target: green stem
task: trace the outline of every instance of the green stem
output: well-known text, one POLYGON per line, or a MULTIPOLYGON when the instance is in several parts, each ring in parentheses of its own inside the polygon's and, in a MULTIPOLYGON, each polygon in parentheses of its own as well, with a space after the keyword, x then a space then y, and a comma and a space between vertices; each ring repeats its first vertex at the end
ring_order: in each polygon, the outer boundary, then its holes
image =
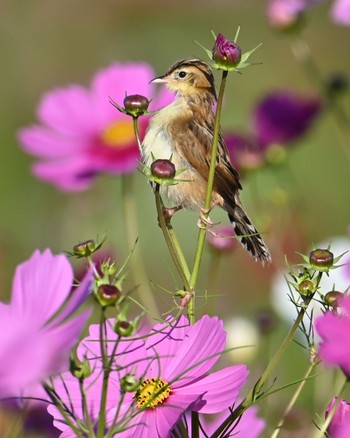
MULTIPOLYGON (((280 361, 294 337, 295 333, 305 314, 308 306, 312 299, 313 295, 308 297, 307 301, 304 302, 303 306, 300 310, 296 319, 289 332, 276 353, 272 360, 268 365, 266 369, 251 391, 247 395, 241 403, 226 419, 216 431, 211 438, 215 438, 219 437, 220 433, 236 419, 240 417, 244 412, 247 409, 259 398, 261 390, 265 384, 269 376, 279 363, 280 361)), ((320 274, 319 279, 322 278, 320 274)))
POLYGON ((83 418, 89 432, 89 437, 91 438, 95 438, 95 435, 89 409, 87 402, 86 396, 83 384, 84 381, 81 379, 79 379, 79 386, 81 395, 82 405, 83 418))
MULTIPOLYGON (((139 226, 137 216, 138 218, 133 187, 134 187, 134 180, 132 174, 131 176, 122 176, 122 201, 123 205, 124 227, 125 227, 129 251, 133 248, 139 236, 139 226)), ((140 247, 137 245, 130 260, 134 281, 138 284, 142 285, 142 289, 138 288, 138 297, 143 307, 151 309, 152 315, 156 318, 160 318, 160 313, 153 292, 150 287, 150 284, 143 261, 140 247)))
POLYGON ((103 366, 103 379, 100 404, 98 425, 97 436, 99 438, 103 438, 105 433, 106 419, 106 415, 107 397, 109 378, 110 370, 109 363, 105 341, 105 321, 106 323, 105 312, 102 308, 100 324, 99 327, 99 339, 101 355, 101 358, 103 366))
MULTIPOLYGON (((222 107, 224 93, 228 71, 222 71, 222 78, 218 97, 213 136, 213 141, 211 154, 211 158, 205 202, 205 209, 209 211, 211 204, 212 193, 214 182, 216 164, 216 160, 219 141, 220 126, 220 122, 222 107)), ((192 274, 190 280, 191 284, 195 290, 197 282, 204 248, 206 232, 206 226, 204 223, 202 228, 199 232, 197 243, 197 246, 192 274)), ((204 216, 208 217, 209 213, 204 216)))
POLYGON ((189 271, 187 264, 183 255, 182 251, 178 252, 178 243, 176 238, 176 245, 173 240, 171 235, 174 235, 172 228, 171 227, 172 233, 169 232, 169 228, 171 225, 166 223, 163 213, 163 203, 160 194, 160 188, 159 184, 156 184, 155 191, 155 196, 156 206, 159 224, 163 233, 166 242, 171 256, 178 272, 185 287, 186 291, 191 292, 192 288, 190 284, 188 275, 189 271))
POLYGON ((77 438, 83 438, 83 434, 82 433, 79 429, 74 423, 71 418, 67 413, 62 405, 61 400, 56 396, 48 385, 44 384, 43 383, 43 387, 45 391, 48 395, 50 399, 59 412, 61 414, 67 425, 75 434, 77 438))
POLYGON ((314 437, 315 438, 320 438, 324 437, 331 422, 342 400, 342 397, 344 393, 349 382, 348 378, 346 378, 337 396, 336 402, 335 402, 327 416, 327 417, 323 425, 319 430, 314 437))
POLYGON ((295 391, 293 395, 284 412, 282 417, 277 426, 275 430, 271 436, 271 438, 277 438, 280 432, 284 425, 286 418, 291 411, 300 395, 309 377, 318 363, 319 362, 315 361, 311 363, 306 372, 303 379, 298 386, 295 391))

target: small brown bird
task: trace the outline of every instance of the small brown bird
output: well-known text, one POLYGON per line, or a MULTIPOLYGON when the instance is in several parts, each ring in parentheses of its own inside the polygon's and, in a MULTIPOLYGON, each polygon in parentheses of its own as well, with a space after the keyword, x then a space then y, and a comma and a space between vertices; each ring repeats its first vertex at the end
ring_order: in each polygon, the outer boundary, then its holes
MULTIPOLYGON (((182 208, 199 209, 203 215, 210 164, 215 116, 216 93, 213 74, 208 64, 197 58, 180 60, 172 66, 166 74, 153 80, 152 83, 163 83, 172 91, 176 92, 176 98, 171 104, 161 109, 152 117, 142 145, 142 154, 143 162, 149 167, 155 159, 171 159, 177 169, 186 169, 181 175, 181 179, 186 181, 171 186, 161 186, 161 193, 177 206, 176 210, 182 208)), ((238 173, 231 163, 225 143, 220 135, 219 140, 217 160, 211 204, 211 209, 218 204, 227 212, 236 234, 240 237, 242 244, 255 260, 259 260, 263 264, 271 263, 271 258, 268 248, 243 209, 239 197, 241 186, 238 173)))

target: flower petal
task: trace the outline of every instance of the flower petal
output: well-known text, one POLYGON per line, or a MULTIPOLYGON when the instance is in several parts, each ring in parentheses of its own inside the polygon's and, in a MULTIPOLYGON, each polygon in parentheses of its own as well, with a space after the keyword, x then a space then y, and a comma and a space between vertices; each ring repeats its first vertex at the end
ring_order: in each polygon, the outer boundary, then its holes
POLYGON ((19 317, 32 319, 34 314, 38 325, 44 325, 57 311, 67 298, 71 289, 73 278, 73 270, 65 255, 53 255, 48 248, 42 253, 35 251, 29 260, 21 264, 17 267, 13 283, 11 306, 12 311, 19 317))
POLYGON ((88 136, 96 131, 96 123, 94 111, 92 111, 92 104, 90 92, 81 86, 77 85, 72 85, 61 88, 59 88, 48 93, 43 97, 38 107, 37 114, 40 121, 59 133, 75 137, 88 136))

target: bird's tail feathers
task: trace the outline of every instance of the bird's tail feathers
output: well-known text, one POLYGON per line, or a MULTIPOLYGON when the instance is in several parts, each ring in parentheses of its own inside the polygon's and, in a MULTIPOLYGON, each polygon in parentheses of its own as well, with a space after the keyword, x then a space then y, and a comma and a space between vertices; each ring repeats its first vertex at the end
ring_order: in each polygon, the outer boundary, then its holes
POLYGON ((256 261, 260 261, 264 265, 271 263, 271 255, 264 241, 255 227, 239 203, 237 202, 234 208, 227 208, 228 212, 229 218, 234 228, 235 233, 240 239, 242 245, 256 261))

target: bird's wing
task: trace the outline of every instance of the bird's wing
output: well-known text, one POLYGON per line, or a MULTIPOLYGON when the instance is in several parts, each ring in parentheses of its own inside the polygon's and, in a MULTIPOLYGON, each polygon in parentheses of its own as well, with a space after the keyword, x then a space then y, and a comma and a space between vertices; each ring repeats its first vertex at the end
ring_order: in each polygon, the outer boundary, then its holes
MULTIPOLYGON (((213 120, 201 122, 193 118, 186 123, 186 130, 183 125, 174 126, 172 130, 178 146, 178 153, 206 180, 208 180, 213 138, 213 120)), ((234 197, 238 190, 242 188, 239 179, 239 175, 232 165, 229 156, 225 143, 220 134, 219 139, 216 169, 215 168, 214 190, 218 193, 230 204, 234 201, 234 197)))

